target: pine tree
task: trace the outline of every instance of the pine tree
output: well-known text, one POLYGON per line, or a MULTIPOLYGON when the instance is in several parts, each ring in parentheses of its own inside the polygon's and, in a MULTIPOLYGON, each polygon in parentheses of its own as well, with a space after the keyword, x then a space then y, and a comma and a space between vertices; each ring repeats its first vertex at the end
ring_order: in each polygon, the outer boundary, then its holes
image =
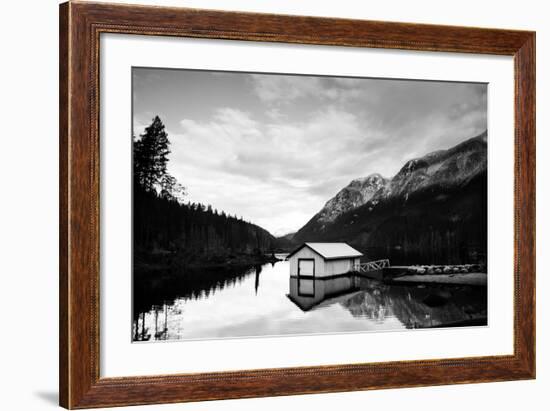
POLYGON ((161 187, 163 178, 166 176, 166 165, 168 161, 167 155, 170 153, 168 136, 164 125, 159 117, 155 116, 151 125, 145 129, 145 133, 140 136, 140 139, 134 139, 134 177, 137 183, 146 191, 151 192, 157 187, 161 187))
POLYGON ((186 193, 185 188, 178 182, 176 178, 167 173, 162 176, 160 183, 160 197, 171 200, 175 200, 183 204, 183 199, 186 193))

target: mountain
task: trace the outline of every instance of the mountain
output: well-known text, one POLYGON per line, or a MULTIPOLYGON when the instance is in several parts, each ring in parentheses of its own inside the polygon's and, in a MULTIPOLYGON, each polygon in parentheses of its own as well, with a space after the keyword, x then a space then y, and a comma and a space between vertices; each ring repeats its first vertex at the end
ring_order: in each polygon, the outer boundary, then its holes
POLYGON ((292 232, 285 235, 277 237, 274 242, 274 251, 277 252, 288 252, 295 248, 295 244, 293 240, 295 234, 296 233, 292 232))
POLYGON ((278 237, 278 239, 290 241, 292 241, 295 234, 295 232, 292 232, 285 235, 278 237))
POLYGON ((306 241, 345 241, 364 252, 368 259, 393 258, 392 264, 431 263, 456 263, 482 260, 486 257, 487 192, 487 131, 449 149, 436 151, 419 158, 408 160, 393 178, 387 179, 377 174, 354 180, 339 192, 303 227, 292 238, 295 243, 306 241))
POLYGON ((487 131, 478 136, 467 140, 450 149, 433 152, 421 158, 409 160, 392 180, 390 185, 386 191, 379 194, 384 197, 395 196, 405 196, 416 191, 423 190, 433 187, 453 187, 466 183, 476 176, 486 171, 487 163, 487 131))
POLYGON ((356 179, 350 182, 350 184, 344 188, 325 204, 324 208, 313 218, 320 223, 332 223, 339 215, 356 208, 366 203, 373 198, 378 191, 386 187, 389 181, 379 174, 372 174, 367 177, 356 179))

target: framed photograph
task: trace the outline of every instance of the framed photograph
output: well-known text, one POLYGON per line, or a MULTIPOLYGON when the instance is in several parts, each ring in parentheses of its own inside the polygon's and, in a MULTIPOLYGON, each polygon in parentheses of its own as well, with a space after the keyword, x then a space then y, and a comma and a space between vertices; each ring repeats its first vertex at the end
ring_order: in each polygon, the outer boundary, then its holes
POLYGON ((193 9, 70 2, 60 5, 60 405, 70 409, 526 379, 535 378, 535 32, 215 11, 193 9))

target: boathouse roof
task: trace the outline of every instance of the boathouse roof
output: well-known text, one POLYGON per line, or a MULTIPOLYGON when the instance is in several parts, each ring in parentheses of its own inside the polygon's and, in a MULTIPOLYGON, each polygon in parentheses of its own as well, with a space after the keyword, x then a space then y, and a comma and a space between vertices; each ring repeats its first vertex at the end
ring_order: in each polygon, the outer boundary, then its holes
POLYGON ((323 243, 309 242, 304 243, 289 254, 287 257, 288 258, 295 254, 305 247, 309 248, 321 256, 326 259, 339 259, 344 258, 359 257, 363 255, 363 254, 346 243, 345 242, 323 243))

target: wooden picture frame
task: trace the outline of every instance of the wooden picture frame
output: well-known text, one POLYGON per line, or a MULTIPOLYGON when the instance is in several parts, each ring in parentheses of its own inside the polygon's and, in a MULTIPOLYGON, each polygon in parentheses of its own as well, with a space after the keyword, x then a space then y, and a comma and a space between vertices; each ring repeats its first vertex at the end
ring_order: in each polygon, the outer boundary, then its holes
POLYGON ((306 17, 213 11, 177 8, 68 2, 60 5, 60 362, 60 405, 67 408, 83 408, 330 392, 528 379, 535 378, 535 32, 306 17), (515 118, 514 355, 451 359, 404 361, 377 363, 169 375, 148 377, 100 378, 99 361, 100 344, 99 333, 99 206, 99 53, 101 33, 109 33, 258 41, 447 52, 476 53, 513 56, 515 76, 515 118))

